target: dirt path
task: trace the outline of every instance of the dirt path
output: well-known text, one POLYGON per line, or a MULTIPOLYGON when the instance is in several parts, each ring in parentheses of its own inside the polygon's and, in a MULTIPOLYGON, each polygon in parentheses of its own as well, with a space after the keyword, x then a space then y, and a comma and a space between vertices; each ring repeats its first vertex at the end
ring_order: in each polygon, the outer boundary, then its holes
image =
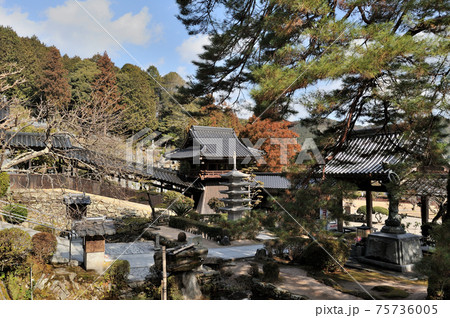
MULTIPOLYGON (((275 285, 292 293, 306 296, 310 299, 315 300, 337 300, 341 299, 354 300, 362 299, 350 294, 342 292, 324 284, 312 277, 308 277, 307 272, 301 268, 293 266, 280 265, 280 280, 275 285)), ((379 299, 380 294, 371 290, 373 287, 378 286, 385 285, 401 289, 409 293, 408 297, 401 299, 408 300, 424 300, 427 295, 427 286, 425 282, 412 280, 399 274, 398 275, 360 269, 353 269, 347 268, 348 272, 375 298, 379 299)), ((331 278, 341 286, 343 290, 353 291, 363 293, 361 288, 347 273, 337 273, 333 274, 328 274, 327 277, 331 278)), ((251 260, 241 260, 235 262, 236 265, 229 268, 235 275, 248 275, 251 260)), ((261 272, 262 270, 262 264, 258 264, 261 272)))
MULTIPOLYGON (((402 277, 401 275, 390 275, 372 271, 348 269, 349 273, 370 293, 377 296, 377 293, 372 291, 372 287, 384 285, 401 289, 409 293, 409 296, 402 299, 409 300, 424 300, 427 295, 427 287, 426 283, 417 281, 412 281, 402 277)), ((340 274, 336 274, 340 276, 331 277, 345 289, 356 290, 360 287, 347 275, 347 277, 340 274)))
MULTIPOLYGON (((308 277, 306 271, 303 270, 297 267, 280 265, 280 281, 274 284, 278 287, 289 291, 295 294, 307 296, 310 300, 338 300, 342 299, 349 300, 359 300, 360 298, 338 291, 331 287, 325 285, 310 277, 308 277)), ((250 268, 250 263, 247 261, 236 261, 236 266, 230 268, 235 275, 247 275, 250 268)), ((262 265, 259 263, 260 270, 262 270, 262 265)))

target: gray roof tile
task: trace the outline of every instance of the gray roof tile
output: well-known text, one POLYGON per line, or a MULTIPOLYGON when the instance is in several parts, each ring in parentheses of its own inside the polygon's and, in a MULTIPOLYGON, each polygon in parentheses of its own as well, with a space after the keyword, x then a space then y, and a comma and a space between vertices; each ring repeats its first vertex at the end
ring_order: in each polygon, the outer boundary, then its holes
MULTIPOLYGON (((408 146, 408 142, 404 136, 399 132, 378 133, 373 129, 371 134, 366 131, 357 132, 348 139, 347 143, 341 151, 334 156, 325 166, 324 173, 329 176, 350 175, 361 175, 384 176, 389 173, 388 165, 394 165, 406 159, 407 153, 398 150, 408 146)), ((321 174, 323 169, 319 169, 321 174)))
POLYGON ((72 228, 78 236, 82 237, 100 235, 112 235, 116 233, 114 222, 111 220, 107 220, 103 218, 85 218, 82 220, 73 222, 72 228))
POLYGON ((166 155, 166 158, 177 160, 191 158, 199 156, 212 159, 232 158, 235 152, 237 158, 258 157, 262 155, 261 151, 248 147, 241 142, 232 128, 213 127, 205 126, 192 126, 190 130, 184 146, 180 149, 166 155))

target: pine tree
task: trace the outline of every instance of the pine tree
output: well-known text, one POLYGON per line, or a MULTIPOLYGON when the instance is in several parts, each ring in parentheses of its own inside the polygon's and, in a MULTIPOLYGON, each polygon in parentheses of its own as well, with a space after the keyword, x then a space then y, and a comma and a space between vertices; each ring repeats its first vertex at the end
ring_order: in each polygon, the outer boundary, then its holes
POLYGON ((67 107, 71 98, 71 92, 67 77, 69 72, 64 68, 59 50, 55 47, 51 47, 48 51, 47 58, 43 67, 42 75, 39 79, 40 99, 44 102, 52 106, 59 108, 67 107))
POLYGON ((256 115, 273 118, 284 118, 291 113, 294 98, 301 89, 311 87, 325 80, 342 82, 341 87, 331 92, 320 92, 311 96, 305 104, 313 115, 320 117, 333 115, 341 118, 341 135, 345 137, 358 119, 365 118, 375 123, 383 125, 412 120, 416 122, 417 118, 430 115, 433 110, 448 112, 448 52, 449 40, 445 35, 449 20, 448 13, 450 5, 447 1, 416 0, 412 1, 377 1, 369 0, 359 1, 247 0, 238 2, 233 0, 201 0, 185 1, 179 0, 180 13, 179 17, 191 34, 206 33, 210 35, 211 43, 200 56, 196 75, 189 88, 183 91, 187 97, 203 96, 223 90, 228 91, 250 84, 255 86, 251 93, 256 103, 254 111, 256 115))

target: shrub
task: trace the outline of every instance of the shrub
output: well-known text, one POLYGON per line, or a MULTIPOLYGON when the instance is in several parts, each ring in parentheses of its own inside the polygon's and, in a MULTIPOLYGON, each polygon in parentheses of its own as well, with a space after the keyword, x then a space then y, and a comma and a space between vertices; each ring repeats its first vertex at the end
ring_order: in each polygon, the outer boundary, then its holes
POLYGON ((14 224, 20 224, 25 221, 28 215, 28 210, 24 207, 17 205, 8 205, 3 208, 3 210, 9 214, 11 215, 9 216, 5 216, 5 220, 9 223, 14 224))
POLYGON ((347 245, 343 242, 339 240, 331 239, 323 239, 316 242, 311 243, 308 247, 306 247, 300 259, 300 263, 316 268, 314 269, 332 272, 342 269, 335 261, 339 262, 339 264, 344 265, 347 260, 349 256, 349 249, 347 245))
POLYGON ((5 195, 10 185, 10 181, 9 176, 6 172, 1 172, 0 175, 0 197, 6 196, 5 195))
POLYGON ((255 239, 259 232, 261 225, 257 219, 249 217, 245 217, 245 218, 234 221, 220 221, 219 224, 223 229, 227 230, 229 236, 231 240, 244 239, 255 239))
POLYGON ((446 221, 439 225, 434 225, 431 231, 431 237, 435 242, 435 249, 433 253, 429 255, 425 255, 421 260, 416 263, 414 269, 419 273, 428 276, 428 292, 427 299, 432 299, 436 300, 441 299, 450 299, 450 222, 446 221))
POLYGON ((209 207, 217 213, 220 212, 220 208, 225 207, 225 203, 220 200, 219 198, 215 197, 211 198, 207 203, 209 207))
POLYGON ((21 265, 25 260, 32 246, 31 243, 31 239, 30 235, 26 232, 20 229, 16 228, 9 228, 11 229, 0 230, 0 265, 2 272, 4 269, 9 270, 21 265))
POLYGON ((289 237, 281 240, 280 238, 276 239, 267 241, 264 244, 266 250, 271 254, 281 258, 287 253, 288 258, 292 261, 296 261, 300 260, 305 248, 306 248, 311 241, 312 240, 308 238, 298 237, 289 237))
POLYGON ((266 262, 263 266, 263 277, 264 281, 270 282, 274 282, 278 280, 279 276, 279 266, 276 262, 270 261, 268 262, 266 262))
POLYGON ((171 217, 169 221, 169 226, 171 227, 180 229, 185 231, 189 231, 197 234, 201 234, 203 233, 215 240, 228 234, 225 230, 220 227, 214 226, 209 225, 202 222, 182 217, 171 217))
POLYGON ((194 200, 183 195, 183 194, 173 191, 168 191, 164 193, 163 198, 163 203, 166 204, 167 208, 169 208, 173 211, 179 216, 182 216, 188 213, 193 209, 194 205, 194 200))
POLYGON ((125 287, 127 282, 127 278, 130 272, 130 265, 128 261, 126 260, 116 260, 108 269, 105 274, 105 278, 110 281, 114 288, 112 289, 119 289, 125 287))
POLYGON ((249 268, 248 274, 253 278, 260 278, 261 275, 258 264, 256 263, 251 263, 250 266, 250 270, 249 268))
MULTIPOLYGON (((388 215, 389 214, 388 209, 385 208, 380 206, 374 206, 373 209, 373 214, 379 213, 384 215, 388 215)), ((366 214, 367 208, 365 205, 360 207, 359 207, 356 212, 359 214, 366 214)))
POLYGON ((57 242, 56 238, 53 234, 45 232, 41 232, 36 234, 32 238, 32 253, 40 260, 45 263, 48 263, 53 255, 56 251, 57 246, 57 242))
POLYGON ((52 233, 53 233, 54 230, 53 229, 46 226, 40 225, 38 225, 34 227, 33 230, 41 232, 52 233))
MULTIPOLYGON (((382 220, 382 216, 385 215, 385 216, 389 215, 389 213, 388 209, 385 208, 380 206, 374 206, 373 209, 373 213, 371 214, 374 214, 377 221, 377 222, 381 222, 382 220)), ((357 214, 362 215, 360 216, 366 215, 367 208, 364 204, 364 206, 359 207, 356 212, 357 214)), ((365 221, 365 219, 362 220, 365 221)))

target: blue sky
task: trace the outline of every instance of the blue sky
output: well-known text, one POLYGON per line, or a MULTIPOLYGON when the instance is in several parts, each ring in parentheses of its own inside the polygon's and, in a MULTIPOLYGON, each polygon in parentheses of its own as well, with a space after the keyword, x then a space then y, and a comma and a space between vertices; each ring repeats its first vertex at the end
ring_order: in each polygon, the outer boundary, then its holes
MULTIPOLYGON (((86 58, 106 51, 117 66, 121 67, 127 63, 135 64, 145 70, 151 65, 155 65, 162 75, 175 71, 186 79, 195 73, 195 68, 191 61, 197 58, 198 54, 202 52, 202 46, 208 43, 207 35, 189 36, 181 22, 177 20, 178 8, 175 0, 134 0, 130 1, 108 0, 0 0, 0 25, 10 25, 20 36, 30 36, 35 35, 47 45, 54 45, 64 54, 86 58)), ((248 97, 246 92, 240 100, 241 107, 235 107, 240 117, 247 118, 252 114, 242 108, 243 104, 253 103, 248 97)), ((289 117, 291 121, 307 116, 307 111, 298 103, 295 107, 299 114, 289 117)), ((322 83, 319 87, 330 87, 330 83, 322 83)), ((300 96, 307 91, 301 90, 300 96)))
POLYGON ((47 45, 54 45, 60 49, 62 54, 77 55, 83 58, 89 57, 96 53, 101 53, 106 50, 117 66, 122 67, 126 62, 138 65, 145 69, 151 65, 155 65, 162 75, 174 70, 184 77, 195 72, 195 68, 190 62, 201 52, 202 46, 208 42, 207 36, 189 36, 183 25, 176 18, 178 8, 174 0, 136 0, 130 1, 108 0, 27 0, 23 1, 11 0, 0 0, 0 25, 10 25, 20 36, 30 36, 35 35, 47 45), (125 50, 120 47, 115 40, 123 46, 125 50))

